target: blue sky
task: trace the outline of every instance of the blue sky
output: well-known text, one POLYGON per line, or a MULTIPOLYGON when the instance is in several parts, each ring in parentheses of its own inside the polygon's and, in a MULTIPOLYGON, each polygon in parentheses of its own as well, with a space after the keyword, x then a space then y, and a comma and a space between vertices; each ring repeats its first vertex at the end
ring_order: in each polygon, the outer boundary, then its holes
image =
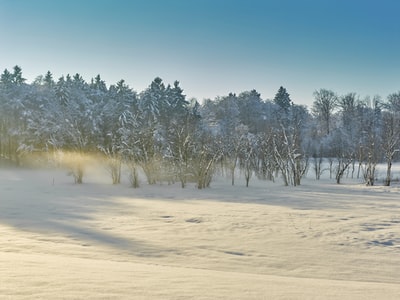
POLYGON ((400 90, 400 1, 394 0, 174 0, 133 0, 0 0, 0 70, 10 69, 17 64, 22 67, 24 76, 30 82, 37 76, 50 70, 56 79, 62 75, 79 73, 88 81, 99 73, 109 86, 123 78, 135 91, 143 91, 157 75, 167 83, 179 80, 188 97, 194 97, 200 100, 255 89, 266 99, 273 98, 279 87, 284 85, 295 103, 312 105, 314 91, 321 88, 331 89, 339 94, 357 92, 361 97, 378 94, 385 98, 389 94, 400 90))

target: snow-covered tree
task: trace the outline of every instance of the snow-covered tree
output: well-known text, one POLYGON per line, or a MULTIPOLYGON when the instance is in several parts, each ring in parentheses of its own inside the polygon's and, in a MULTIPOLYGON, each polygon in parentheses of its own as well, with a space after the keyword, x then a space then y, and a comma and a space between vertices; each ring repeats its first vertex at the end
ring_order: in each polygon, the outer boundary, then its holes
POLYGON ((139 108, 143 114, 143 118, 149 127, 154 127, 159 118, 161 113, 163 109, 166 109, 167 103, 166 92, 166 88, 160 77, 156 77, 147 89, 140 94, 139 104, 139 108))
POLYGON ((322 134, 329 134, 331 130, 331 125, 333 112, 337 107, 338 97, 333 91, 325 89, 321 89, 314 92, 315 101, 313 102, 312 111, 321 123, 323 130, 322 134))
POLYGON ((386 106, 385 104, 386 109, 382 113, 382 148, 387 167, 386 177, 384 183, 388 187, 391 183, 391 174, 392 164, 395 157, 399 153, 400 143, 400 137, 399 133, 400 129, 400 93, 395 94, 388 95, 388 102, 386 106))
POLYGON ((61 151, 74 153, 76 159, 72 159, 67 163, 71 170, 71 174, 74 175, 76 183, 82 183, 84 172, 83 154, 92 151, 96 148, 95 141, 95 109, 92 102, 87 96, 88 87, 86 83, 79 74, 75 74, 73 81, 69 77, 66 81, 62 76, 53 88, 49 86, 41 92, 46 97, 44 97, 39 110, 35 111, 29 119, 29 135, 39 138, 40 144, 31 141, 39 150, 55 152, 61 151))
POLYGON ((237 166, 242 134, 241 128, 245 128, 248 132, 247 126, 241 125, 239 115, 238 99, 236 95, 231 93, 227 96, 215 98, 215 106, 214 110, 215 116, 215 133, 219 141, 220 141, 223 167, 228 169, 231 177, 232 186, 234 185, 235 179, 235 171, 237 166))
POLYGON ((288 112, 288 109, 289 111, 291 105, 293 104, 289 94, 285 88, 281 86, 275 96, 273 100, 273 102, 279 106, 284 112, 288 112))
POLYGON ((302 176, 304 168, 301 162, 302 157, 296 144, 296 137, 288 135, 286 130, 283 126, 279 131, 277 130, 274 135, 272 140, 274 160, 281 173, 283 181, 285 186, 292 185, 296 186, 300 184, 300 180, 302 176))
POLYGON ((256 134, 264 129, 262 125, 264 123, 263 106, 263 102, 259 93, 255 89, 250 91, 246 91, 241 93, 237 96, 238 101, 239 115, 240 123, 247 126, 250 133, 256 134))
POLYGON ((45 85, 49 88, 53 88, 54 84, 55 86, 55 81, 54 81, 52 73, 49 71, 48 70, 43 79, 44 86, 45 85))
POLYGON ((11 74, 6 68, 1 75, 0 84, 0 156, 14 162, 18 165, 20 162, 20 153, 21 147, 24 143, 24 138, 26 130, 26 116, 29 112, 26 106, 27 101, 30 96, 31 90, 30 86, 24 83, 26 81, 22 76, 22 71, 19 66, 15 66, 11 74))
POLYGON ((240 166, 244 173, 247 188, 249 186, 249 182, 254 172, 256 172, 258 168, 258 139, 254 134, 246 132, 242 132, 239 147, 239 160, 240 166))
POLYGON ((193 174, 198 189, 203 189, 209 187, 211 183, 217 161, 220 160, 221 156, 220 145, 218 145, 218 141, 212 136, 211 132, 203 131, 199 131, 195 136, 193 151, 196 154, 192 162, 193 174))
POLYGON ((371 106, 365 106, 363 121, 362 141, 363 155, 362 159, 363 163, 363 175, 367 186, 373 186, 375 182, 376 172, 376 166, 382 158, 382 153, 379 148, 380 148, 382 135, 382 114, 381 101, 379 97, 375 96, 372 101, 366 98, 365 102, 371 106))
POLYGON ((400 113, 400 90, 399 92, 393 93, 389 95, 388 96, 387 101, 388 99, 388 105, 391 111, 395 112, 400 113))
POLYGON ((25 83, 26 79, 22 77, 22 69, 17 64, 15 67, 14 65, 12 77, 12 82, 16 85, 23 85, 21 84, 25 83))
POLYGON ((105 85, 98 74, 91 86, 91 96, 94 107, 97 111, 96 115, 95 126, 97 137, 97 147, 105 156, 107 165, 110 172, 113 184, 120 184, 121 174, 121 170, 123 155, 125 148, 123 142, 121 130, 121 119, 128 114, 137 114, 137 94, 122 80, 118 81, 115 85, 111 85, 108 92, 105 85))
POLYGON ((163 103, 158 120, 156 128, 157 144, 159 149, 162 162, 161 179, 166 179, 170 182, 178 179, 181 183, 182 188, 184 188, 191 173, 190 166, 193 144, 193 133, 197 125, 197 118, 194 114, 194 109, 199 104, 195 101, 190 104, 183 93, 183 89, 179 86, 179 82, 175 81, 173 86, 168 85, 165 91, 163 103))

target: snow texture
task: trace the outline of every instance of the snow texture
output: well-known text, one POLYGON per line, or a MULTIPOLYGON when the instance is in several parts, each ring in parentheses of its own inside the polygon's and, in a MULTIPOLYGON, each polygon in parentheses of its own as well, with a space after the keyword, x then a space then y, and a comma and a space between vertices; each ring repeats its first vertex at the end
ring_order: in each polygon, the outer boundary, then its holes
POLYGON ((380 186, 368 187, 355 182, 338 185, 329 180, 317 182, 306 178, 301 186, 284 188, 281 184, 255 180, 250 188, 244 188, 244 180, 232 187, 228 178, 217 178, 210 189, 199 190, 189 184, 185 190, 178 185, 144 185, 139 189, 132 189, 125 181, 119 186, 109 184, 109 178, 100 170, 89 170, 84 185, 74 185, 64 171, 57 170, 38 170, 0 169, 0 299, 400 299, 400 190, 397 186, 385 187, 380 186))

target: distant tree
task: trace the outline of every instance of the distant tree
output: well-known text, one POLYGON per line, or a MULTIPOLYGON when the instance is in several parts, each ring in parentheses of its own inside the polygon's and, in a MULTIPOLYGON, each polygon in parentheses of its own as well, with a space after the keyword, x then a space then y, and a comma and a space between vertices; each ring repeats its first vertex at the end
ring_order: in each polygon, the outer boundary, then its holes
POLYGON ((380 149, 379 149, 382 142, 382 105, 381 100, 379 96, 375 96, 371 101, 369 98, 365 99, 365 103, 369 104, 364 111, 362 134, 363 162, 364 167, 363 172, 364 179, 367 186, 372 186, 375 184, 376 170, 376 166, 382 158, 382 153, 380 149))
POLYGON ((74 178, 76 183, 82 183, 84 172, 83 156, 87 153, 96 149, 96 136, 95 132, 96 128, 95 120, 97 116, 95 114, 96 110, 92 101, 87 97, 88 85, 78 73, 71 82, 69 78, 67 82, 62 76, 58 81, 54 88, 49 88, 46 93, 54 97, 47 97, 47 102, 43 104, 42 109, 31 123, 29 128, 31 136, 40 136, 42 141, 44 141, 43 150, 53 153, 64 152, 72 152, 75 156, 73 160, 66 162, 74 178))
POLYGON ((399 130, 400 132, 400 90, 399 92, 390 94, 387 99, 387 103, 383 106, 387 109, 383 114, 382 146, 385 158, 387 165, 387 172, 385 181, 384 185, 389 186, 391 183, 391 169, 393 161, 395 157, 399 153, 400 141, 399 130))
POLYGON ((94 91, 104 93, 108 92, 107 91, 107 87, 105 81, 101 79, 101 77, 98 73, 95 78, 91 80, 90 88, 94 91))
POLYGON ((244 173, 247 188, 249 186, 249 182, 253 174, 257 169, 258 159, 258 155, 257 150, 259 149, 258 144, 258 140, 254 134, 244 132, 240 140, 239 153, 239 157, 240 166, 244 173))
POLYGON ((32 92, 29 85, 25 84, 25 80, 22 76, 22 71, 19 66, 15 66, 11 74, 6 68, 0 77, 0 155, 17 164, 17 166, 20 162, 20 158, 21 148, 26 130, 26 118, 29 113, 27 106, 29 99, 34 99, 32 92))
POLYGON ((216 107, 214 109, 215 115, 216 128, 215 132, 217 137, 220 141, 221 147, 220 147, 222 156, 221 156, 223 168, 227 170, 231 177, 232 186, 234 185, 235 179, 235 171, 237 166, 241 140, 242 136, 243 128, 247 128, 244 130, 248 133, 248 127, 240 123, 240 114, 238 102, 238 98, 235 94, 231 93, 227 96, 221 97, 217 97, 214 102, 216 107))
POLYGON ((166 91, 168 106, 166 107, 165 116, 162 116, 162 123, 164 134, 164 142, 162 147, 167 164, 167 174, 171 181, 176 176, 179 180, 183 189, 186 185, 187 181, 192 172, 191 167, 191 162, 193 153, 194 133, 198 125, 198 120, 199 120, 195 114, 195 109, 198 104, 195 100, 190 103, 186 99, 186 97, 183 93, 178 81, 175 81, 173 87, 168 86, 166 91))
POLYGON ((289 94, 285 88, 281 86, 275 96, 273 100, 273 102, 279 106, 284 112, 288 112, 288 111, 292 104, 292 101, 289 94))
MULTIPOLYGON (((113 184, 119 184, 121 176, 121 169, 123 157, 126 152, 126 147, 131 147, 131 144, 125 145, 122 136, 121 127, 128 122, 126 115, 137 114, 137 94, 122 80, 118 81, 115 85, 111 85, 109 91, 105 88, 105 84, 98 75, 95 80, 91 85, 91 91, 90 93, 93 105, 97 112, 95 119, 97 138, 97 147, 105 156, 109 172, 110 172, 113 184)), ((132 155, 126 155, 126 160, 131 161, 132 155)))
POLYGON ((174 115, 179 117, 180 116, 185 115, 187 112, 187 108, 190 102, 186 100, 186 96, 183 93, 183 89, 179 86, 179 81, 175 81, 172 87, 170 86, 167 87, 166 95, 168 104, 167 109, 167 114, 173 113, 174 115))
POLYGON ((168 106, 166 88, 161 78, 156 77, 147 89, 140 94, 138 104, 138 110, 140 113, 141 126, 140 131, 141 151, 143 156, 140 158, 139 163, 143 170, 147 178, 148 184, 155 184, 161 176, 162 159, 163 155, 162 151, 164 144, 165 131, 161 124, 167 122, 168 122, 166 113, 168 106))
POLYGON ((44 84, 44 77, 43 75, 39 75, 33 80, 32 85, 35 86, 43 86, 44 84))
POLYGON ((69 100, 70 96, 69 88, 69 84, 65 79, 63 75, 62 78, 61 76, 56 84, 55 89, 56 99, 62 106, 66 106, 69 100))
POLYGON ((322 126, 323 126, 325 134, 329 134, 331 129, 331 121, 333 113, 337 106, 338 101, 338 97, 333 91, 325 89, 321 89, 314 92, 314 96, 315 100, 313 103, 312 111, 316 117, 320 120, 322 126))
POLYGON ((0 80, 1 84, 5 87, 10 86, 13 82, 13 75, 14 74, 10 73, 6 68, 1 75, 1 79, 0 80))
POLYGON ((40 75, 36 77, 32 83, 32 85, 37 86, 41 86, 47 88, 53 88, 55 84, 52 73, 49 71, 44 75, 40 75))
POLYGON ((193 174, 194 179, 196 183, 198 189, 203 189, 209 187, 211 183, 215 170, 216 163, 220 160, 221 156, 220 148, 218 144, 218 140, 215 139, 211 132, 204 130, 200 130, 195 133, 194 140, 193 148, 194 158, 192 162, 193 174))
MULTIPOLYGON (((356 157, 356 153, 359 152, 358 145, 359 147, 359 139, 361 134, 359 118, 359 107, 362 103, 356 93, 348 93, 338 98, 338 106, 339 110, 338 114, 339 126, 340 131, 352 142, 351 146, 353 153, 354 159, 351 160, 351 164, 352 170, 351 176, 353 179, 355 170, 355 165, 357 161, 356 157)), ((346 170, 349 171, 350 167, 346 170)))
POLYGON ((12 79, 14 84, 19 85, 23 84, 26 80, 26 79, 22 77, 22 69, 17 64, 13 69, 12 79))
POLYGON ((161 78, 156 77, 152 82, 148 88, 140 94, 139 101, 139 109, 142 111, 145 122, 150 126, 155 126, 158 121, 162 111, 166 108, 166 100, 167 102, 166 93, 166 88, 161 78))
POLYGON ((277 170, 277 166, 274 155, 274 143, 273 145, 274 137, 274 133, 271 127, 270 130, 258 134, 258 176, 263 179, 266 180, 274 181, 275 177, 274 174, 277 170))
POLYGON ((296 128, 288 130, 282 125, 281 129, 276 129, 272 141, 274 159, 277 167, 281 172, 285 186, 291 185, 296 186, 300 185, 302 177, 304 176, 308 167, 308 158, 302 152, 301 145, 301 131, 296 128))
POLYGON ((263 120, 263 102, 261 98, 259 93, 255 90, 247 91, 240 93, 237 97, 237 102, 239 111, 239 115, 240 123, 247 126, 250 133, 256 134, 261 131, 262 127, 263 120))
POLYGON ((395 112, 400 113, 400 90, 399 92, 390 94, 387 99, 388 101, 388 107, 391 111, 395 112))
POLYGON ((49 71, 48 70, 43 79, 44 84, 48 87, 51 88, 55 85, 55 82, 54 82, 52 73, 49 71))
POLYGON ((339 98, 338 99, 338 104, 342 118, 342 123, 344 128, 348 131, 350 131, 354 124, 355 118, 356 109, 358 102, 356 93, 349 93, 339 98))
POLYGON ((330 156, 329 158, 332 165, 333 170, 331 170, 335 175, 336 183, 340 184, 343 177, 345 173, 348 169, 354 159, 355 152, 354 148, 353 141, 349 136, 347 131, 342 128, 335 128, 327 138, 328 144, 330 151, 330 156), (337 162, 336 167, 333 168, 335 160, 337 162))
POLYGON ((78 73, 77 73, 73 76, 72 81, 73 85, 77 88, 79 88, 83 90, 84 88, 85 90, 86 83, 82 76, 78 73))
POLYGON ((400 138, 399 134, 400 128, 400 112, 395 113, 391 111, 383 111, 383 117, 382 142, 381 144, 385 160, 386 160, 387 166, 386 178, 383 185, 390 186, 391 182, 391 174, 392 164, 395 157, 399 152, 400 142, 400 138))

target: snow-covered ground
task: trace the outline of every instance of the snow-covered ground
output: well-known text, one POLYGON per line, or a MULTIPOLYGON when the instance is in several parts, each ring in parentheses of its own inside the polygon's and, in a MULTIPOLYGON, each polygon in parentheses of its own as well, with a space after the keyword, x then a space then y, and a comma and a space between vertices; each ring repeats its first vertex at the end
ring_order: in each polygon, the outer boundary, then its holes
POLYGON ((400 299, 400 187, 366 187, 356 182, 339 185, 326 179, 318 182, 306 178, 299 187, 285 187, 281 184, 251 180, 249 189, 244 187, 244 180, 237 179, 237 186, 231 186, 228 179, 217 179, 210 189, 198 190, 193 186, 181 190, 179 184, 149 186, 144 184, 138 189, 132 189, 126 184, 112 186, 103 171, 93 171, 85 177, 84 185, 75 185, 63 170, 42 170, 0 169, 0 299, 400 299))

